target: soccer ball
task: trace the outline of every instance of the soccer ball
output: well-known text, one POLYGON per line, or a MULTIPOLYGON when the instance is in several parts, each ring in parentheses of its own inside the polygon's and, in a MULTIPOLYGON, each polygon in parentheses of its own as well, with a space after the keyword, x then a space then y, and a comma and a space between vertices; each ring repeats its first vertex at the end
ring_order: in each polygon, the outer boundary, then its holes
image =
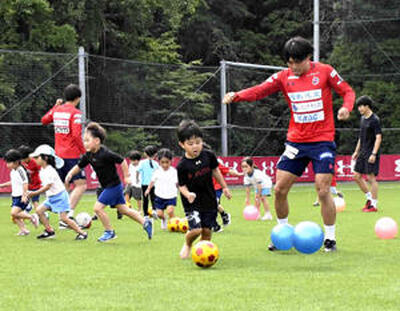
POLYGON ((188 221, 186 218, 182 218, 179 223, 179 231, 185 233, 187 232, 189 228, 188 221))
POLYGON ((218 247, 213 242, 204 240, 199 242, 192 248, 192 259, 196 265, 203 268, 207 268, 212 266, 213 265, 217 262, 219 258, 219 254, 218 247))
POLYGON ((90 228, 92 220, 91 216, 88 213, 84 212, 80 212, 76 217, 76 223, 82 228, 86 229, 90 228))
POLYGON ((173 232, 177 232, 179 231, 180 219, 176 217, 175 217, 168 219, 167 227, 169 231, 173 232))

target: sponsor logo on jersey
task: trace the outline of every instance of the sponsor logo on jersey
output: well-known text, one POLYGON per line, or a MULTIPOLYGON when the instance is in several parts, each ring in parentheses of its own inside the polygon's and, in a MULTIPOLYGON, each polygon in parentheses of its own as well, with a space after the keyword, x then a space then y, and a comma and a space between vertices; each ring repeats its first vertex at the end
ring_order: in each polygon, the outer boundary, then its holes
POLYGON ((321 99, 322 95, 322 90, 320 89, 314 89, 316 90, 311 90, 299 92, 290 92, 289 91, 288 96, 292 102, 296 102, 309 101, 321 99))
POLYGON ((314 85, 318 85, 320 80, 319 79, 317 76, 314 76, 312 79, 312 84, 314 85))
POLYGON ((323 153, 319 156, 320 161, 321 160, 325 158, 333 158, 333 154, 330 152, 325 152, 323 153))
POLYGON ((295 123, 311 123, 324 120, 324 111, 318 111, 320 112, 302 114, 298 114, 294 113, 293 115, 295 123))
POLYGON ((292 110, 295 112, 301 112, 299 113, 315 111, 323 109, 323 103, 322 99, 317 101, 301 103, 291 103, 292 105, 292 110))

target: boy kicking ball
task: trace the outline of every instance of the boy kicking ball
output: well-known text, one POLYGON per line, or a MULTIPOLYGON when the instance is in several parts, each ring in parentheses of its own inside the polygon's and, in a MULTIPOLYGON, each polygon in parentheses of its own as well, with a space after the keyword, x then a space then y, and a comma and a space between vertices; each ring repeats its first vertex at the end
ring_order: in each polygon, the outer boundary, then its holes
POLYGON ((208 150, 203 149, 203 137, 202 132, 198 125, 193 121, 189 121, 185 120, 179 125, 178 132, 179 145, 184 149, 185 153, 177 166, 178 176, 178 183, 185 214, 188 220, 189 226, 189 230, 186 234, 184 244, 180 252, 181 259, 187 259, 190 255, 191 248, 194 241, 200 236, 200 240, 211 240, 212 233, 212 229, 216 224, 216 220, 218 212, 218 206, 212 180, 213 176, 221 186, 224 194, 228 199, 232 198, 230 192, 218 168, 218 162, 215 154, 208 150))
POLYGON ((94 211, 102 223, 105 229, 104 234, 97 240, 100 242, 106 242, 117 237, 107 214, 104 210, 107 205, 117 208, 120 213, 129 217, 142 225, 150 240, 152 237, 152 223, 148 218, 144 218, 136 211, 128 207, 125 202, 123 191, 123 187, 116 168, 116 164, 120 164, 122 169, 125 181, 130 181, 128 166, 126 160, 120 155, 109 150, 103 143, 106 137, 106 133, 105 129, 95 122, 91 122, 85 129, 84 136, 84 145, 87 152, 82 156, 77 165, 72 168, 66 176, 65 183, 68 184, 72 177, 77 174, 89 164, 92 166, 99 180, 101 186, 103 190, 97 199, 94 207, 94 211))

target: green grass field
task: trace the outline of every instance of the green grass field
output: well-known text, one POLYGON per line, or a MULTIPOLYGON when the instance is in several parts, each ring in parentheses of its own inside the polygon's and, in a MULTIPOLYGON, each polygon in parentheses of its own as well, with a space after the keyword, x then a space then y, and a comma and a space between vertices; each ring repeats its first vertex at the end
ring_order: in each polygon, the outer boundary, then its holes
MULTIPOLYGON (((234 197, 230 202, 223 198, 224 207, 232 214, 232 224, 221 233, 214 234, 213 239, 220 249, 220 261, 210 269, 197 268, 191 260, 182 261, 178 255, 185 236, 179 233, 162 232, 157 220, 154 239, 149 241, 140 226, 127 219, 117 220, 114 210, 108 209, 118 238, 105 245, 95 241, 103 233, 99 221, 93 223, 88 241, 74 241, 75 233, 68 230, 57 231, 55 240, 39 241, 35 238, 43 229, 34 230, 30 224, 31 235, 26 237, 16 237, 17 227, 10 222, 9 210, 10 198, 1 197, 0 220, 1 254, 0 267, 0 310, 164 310, 384 310, 399 310, 400 276, 399 262, 400 246, 399 239, 381 241, 375 236, 374 227, 376 220, 383 216, 389 216, 400 221, 400 210, 397 199, 400 186, 394 183, 381 183, 378 213, 364 214, 360 210, 364 202, 364 195, 352 184, 338 185, 345 195, 347 209, 338 215, 337 222, 338 253, 326 253, 320 251, 311 255, 304 255, 294 251, 269 253, 266 248, 271 230, 277 222, 247 222, 241 216, 244 199, 244 189, 232 190, 234 197)), ((289 197, 291 208, 289 220, 292 225, 307 219, 322 224, 319 209, 312 206, 315 196, 312 185, 294 187, 289 197)), ((95 197, 87 194, 78 207, 78 211, 87 211, 91 213, 95 197)), ((56 214, 51 214, 51 223, 56 224, 56 214)), ((178 206, 176 214, 183 216, 182 210, 178 206)))

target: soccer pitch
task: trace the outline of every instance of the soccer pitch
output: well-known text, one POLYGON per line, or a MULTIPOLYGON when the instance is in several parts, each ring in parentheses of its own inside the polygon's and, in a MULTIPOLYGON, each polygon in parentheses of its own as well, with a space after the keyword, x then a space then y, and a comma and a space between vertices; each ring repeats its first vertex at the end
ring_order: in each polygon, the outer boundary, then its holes
MULTIPOLYGON (((159 221, 155 221, 155 232, 153 240, 149 241, 140 226, 128 219, 117 220, 115 210, 107 209, 118 238, 106 244, 101 244, 96 241, 103 231, 99 220, 92 223, 87 241, 75 241, 75 233, 68 230, 56 230, 56 236, 54 240, 38 241, 36 237, 44 228, 34 229, 28 224, 32 235, 25 237, 16 236, 17 228, 10 220, 9 211, 10 200, 7 196, 0 199, 0 225, 1 247, 0 274, 0 310, 163 310, 384 310, 398 310, 398 299, 400 291, 399 239, 380 240, 375 236, 374 227, 376 220, 384 216, 389 216, 400 222, 400 211, 397 200, 400 187, 395 183, 380 183, 378 213, 362 213, 361 208, 365 202, 364 195, 352 184, 339 184, 338 189, 344 192, 347 205, 346 210, 337 216, 337 231, 338 253, 326 253, 320 251, 311 255, 301 254, 294 250, 273 253, 266 251, 270 233, 276 221, 245 221, 241 215, 244 205, 245 191, 239 188, 232 191, 233 199, 229 201, 223 198, 223 205, 232 216, 232 224, 222 232, 213 235, 213 241, 219 246, 220 258, 216 265, 208 269, 197 268, 191 260, 182 261, 178 255, 184 240, 184 234, 161 231, 159 221)), ((322 224, 319 208, 313 207, 315 193, 313 185, 300 185, 293 188, 289 196, 290 208, 289 222, 294 225, 301 221, 310 220, 322 224)), ((95 196, 87 193, 78 206, 78 212, 87 211, 92 214, 95 196)), ((57 221, 56 215, 51 213, 50 220, 54 226, 57 221)), ((183 217, 183 210, 178 206, 176 214, 183 217)))

